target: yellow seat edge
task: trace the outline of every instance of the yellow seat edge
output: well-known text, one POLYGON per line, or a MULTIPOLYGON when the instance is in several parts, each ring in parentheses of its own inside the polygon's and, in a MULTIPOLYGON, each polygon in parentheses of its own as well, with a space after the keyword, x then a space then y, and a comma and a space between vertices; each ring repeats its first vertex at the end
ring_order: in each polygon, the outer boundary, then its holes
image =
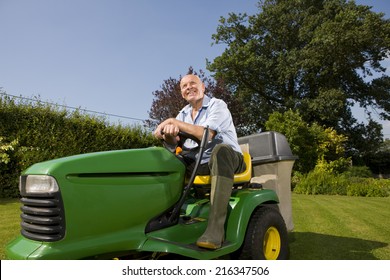
MULTIPOLYGON (((239 183, 248 182, 251 180, 252 172, 252 163, 250 154, 247 152, 243 152, 243 155, 244 161, 246 165, 246 169, 241 173, 235 174, 234 177, 234 183, 239 183)), ((199 185, 204 185, 211 184, 211 176, 207 175, 197 175, 194 180, 194 184, 199 185)))

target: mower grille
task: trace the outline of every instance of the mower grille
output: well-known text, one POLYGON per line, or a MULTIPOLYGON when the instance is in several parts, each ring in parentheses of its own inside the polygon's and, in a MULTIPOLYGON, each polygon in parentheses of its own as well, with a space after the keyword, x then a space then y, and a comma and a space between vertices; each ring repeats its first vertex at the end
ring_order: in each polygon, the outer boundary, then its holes
POLYGON ((21 234, 25 237, 33 240, 49 242, 61 240, 64 236, 65 232, 65 221, 62 201, 60 193, 52 193, 36 196, 26 196, 21 198, 22 207, 21 208, 22 213, 21 216, 21 234))

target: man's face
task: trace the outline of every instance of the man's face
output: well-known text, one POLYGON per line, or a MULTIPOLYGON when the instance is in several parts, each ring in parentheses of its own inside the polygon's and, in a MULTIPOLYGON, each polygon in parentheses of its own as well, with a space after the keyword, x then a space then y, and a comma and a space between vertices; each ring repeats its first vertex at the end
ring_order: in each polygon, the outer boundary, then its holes
POLYGON ((203 83, 201 81, 198 76, 194 75, 186 75, 181 79, 180 86, 182 97, 188 101, 186 102, 193 103, 203 99, 204 95, 205 87, 203 83))

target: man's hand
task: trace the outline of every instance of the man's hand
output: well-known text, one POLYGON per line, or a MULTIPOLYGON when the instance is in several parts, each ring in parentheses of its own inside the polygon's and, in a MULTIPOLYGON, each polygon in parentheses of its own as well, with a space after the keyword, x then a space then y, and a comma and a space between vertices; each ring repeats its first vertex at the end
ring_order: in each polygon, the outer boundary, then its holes
POLYGON ((170 144, 176 145, 175 144, 177 143, 178 139, 177 137, 179 132, 179 128, 175 123, 175 119, 167 119, 167 120, 161 123, 156 129, 153 134, 156 138, 161 139, 170 144))
POLYGON ((163 132, 163 136, 177 137, 175 136, 177 136, 179 132, 179 128, 175 125, 171 124, 169 124, 165 126, 162 131, 163 132))

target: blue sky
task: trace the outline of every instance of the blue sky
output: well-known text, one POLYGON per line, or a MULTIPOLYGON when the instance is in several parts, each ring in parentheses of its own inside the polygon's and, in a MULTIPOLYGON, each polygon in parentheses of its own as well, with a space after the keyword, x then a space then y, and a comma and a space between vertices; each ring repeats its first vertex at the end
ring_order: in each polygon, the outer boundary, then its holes
MULTIPOLYGON (((58 104, 128 117, 119 120, 124 124, 133 124, 138 122, 128 118, 147 119, 153 97, 152 93, 160 88, 164 80, 170 77, 177 78, 186 72, 189 66, 193 66, 195 70, 205 69, 206 59, 211 60, 223 52, 223 46, 213 45, 211 37, 216 31, 220 16, 227 16, 229 12, 253 14, 258 13, 257 0, 200 0, 196 1, 182 0, 22 0, 0 0, 0 87, 9 94, 31 98, 38 95, 41 100, 58 104)), ((381 0, 360 0, 356 3, 372 6, 375 12, 384 12, 389 19, 390 14, 390 2, 381 0)), ((390 138, 390 122, 383 122, 385 137, 390 138)), ((359 111, 355 111, 360 120, 365 116, 359 111)), ((109 117, 114 122, 117 118, 109 117)))

